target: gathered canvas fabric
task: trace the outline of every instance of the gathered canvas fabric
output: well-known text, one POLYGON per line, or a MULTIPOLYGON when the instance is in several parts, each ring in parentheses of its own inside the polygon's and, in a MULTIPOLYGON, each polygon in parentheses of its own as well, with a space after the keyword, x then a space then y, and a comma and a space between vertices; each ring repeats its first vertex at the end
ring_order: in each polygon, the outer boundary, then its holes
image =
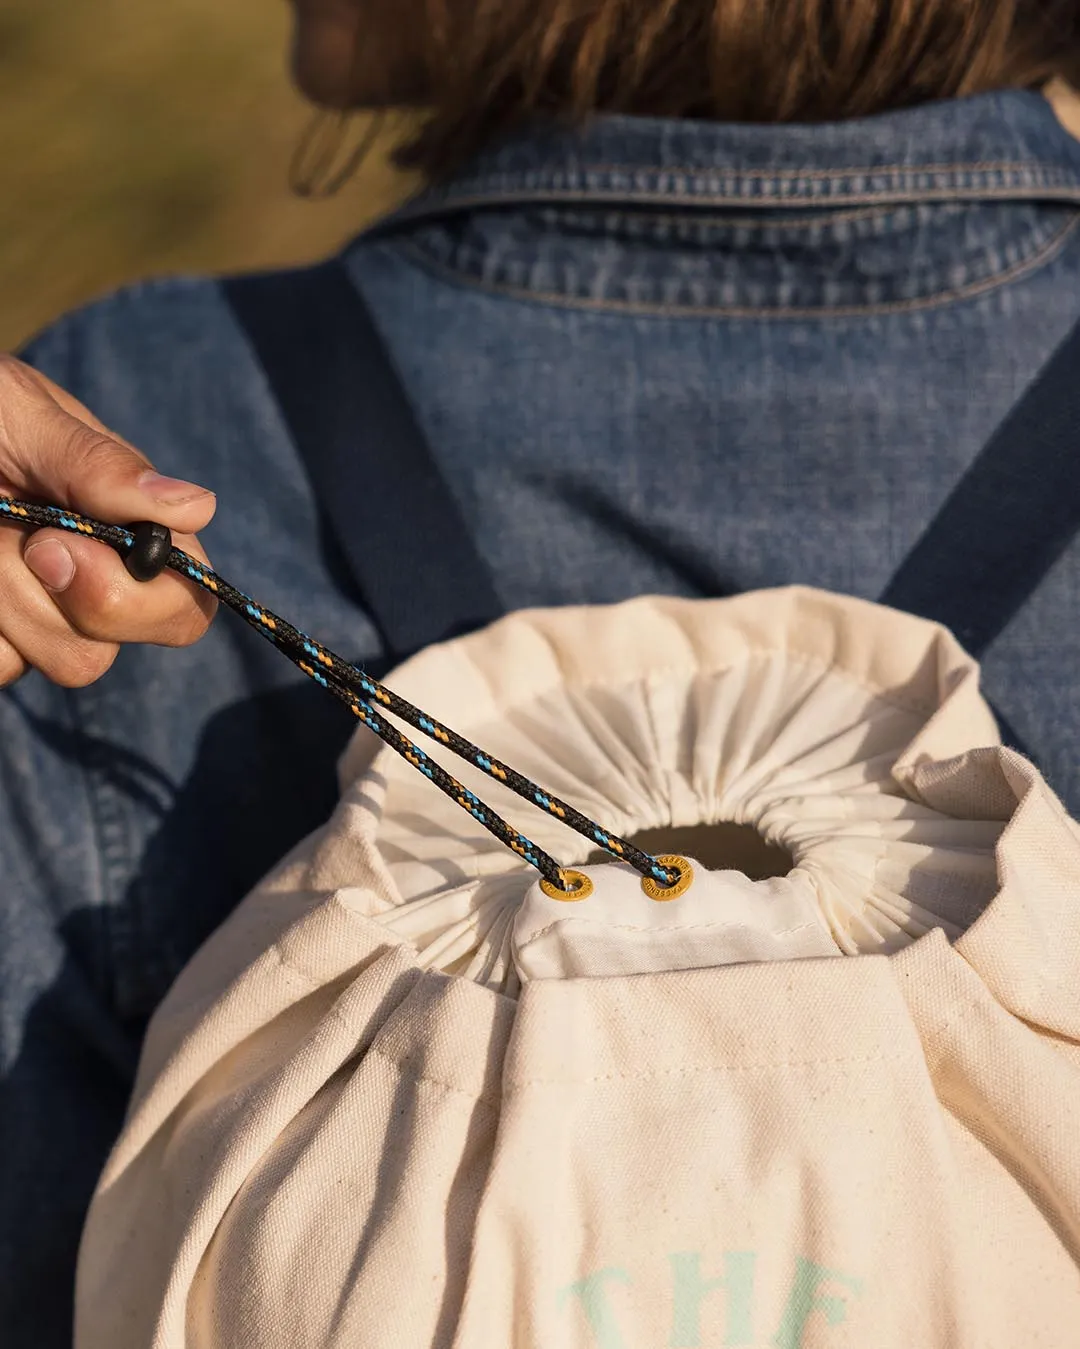
POLYGON ((326 1349, 330 1346, 406 1349, 688 1349, 718 1345, 766 1349, 1066 1349, 1080 1344, 1080 832, 1032 765, 1001 745, 973 663, 943 628, 865 602, 795 587, 711 602, 649 597, 613 606, 524 612, 417 656, 387 678, 392 688, 617 834, 691 858, 695 879, 677 899, 650 900, 637 874, 466 764, 451 771, 539 845, 592 879, 592 894, 571 902, 544 893, 535 871, 368 732, 359 731, 342 763, 342 799, 333 817, 253 892, 189 965, 152 1020, 125 1128, 98 1186, 83 1236, 77 1287, 76 1349, 326 1349))

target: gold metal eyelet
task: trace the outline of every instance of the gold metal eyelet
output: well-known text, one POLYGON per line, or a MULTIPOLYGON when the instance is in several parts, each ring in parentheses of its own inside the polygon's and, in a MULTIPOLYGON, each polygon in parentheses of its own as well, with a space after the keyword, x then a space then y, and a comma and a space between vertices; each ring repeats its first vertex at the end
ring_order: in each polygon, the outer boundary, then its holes
POLYGON ((576 902, 586 899, 593 893, 594 887, 592 879, 582 872, 570 869, 562 869, 559 874, 568 888, 564 890, 558 888, 546 876, 540 879, 540 888, 548 897, 561 902, 576 902))
POLYGON ((642 877, 641 886, 646 896, 657 902, 665 902, 676 899, 689 889, 694 879, 693 869, 689 861, 682 856, 670 854, 656 856, 656 861, 664 867, 674 869, 679 873, 678 879, 668 887, 663 887, 654 877, 642 877))

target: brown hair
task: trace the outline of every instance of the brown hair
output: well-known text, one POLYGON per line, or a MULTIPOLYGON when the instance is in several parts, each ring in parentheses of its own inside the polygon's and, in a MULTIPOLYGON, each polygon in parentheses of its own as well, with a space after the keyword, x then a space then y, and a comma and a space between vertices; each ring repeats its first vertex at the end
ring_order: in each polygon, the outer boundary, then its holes
POLYGON ((596 112, 757 122, 822 121, 868 115, 925 101, 1007 87, 1035 87, 1056 74, 1074 80, 1080 75, 1080 0, 423 0, 429 114, 420 132, 397 152, 400 162, 440 177, 490 138, 539 113, 577 124, 596 112))

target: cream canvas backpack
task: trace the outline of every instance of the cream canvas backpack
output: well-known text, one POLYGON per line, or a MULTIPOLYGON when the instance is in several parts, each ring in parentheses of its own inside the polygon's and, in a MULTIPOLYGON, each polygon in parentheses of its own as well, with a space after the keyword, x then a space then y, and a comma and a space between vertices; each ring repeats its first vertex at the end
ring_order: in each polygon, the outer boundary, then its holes
POLYGON ((588 882, 566 897, 544 891, 533 869, 364 729, 342 763, 342 797, 334 816, 252 893, 185 971, 152 1022, 127 1123, 99 1185, 83 1237, 77 1293, 77 1349, 720 1349, 1063 1349, 1080 1345, 1080 833, 1031 764, 1001 747, 972 662, 943 628, 860 601, 792 588, 715 601, 645 598, 610 607, 523 612, 409 660, 388 685, 616 834, 683 861, 677 894, 648 892, 639 875, 469 767, 454 769, 472 789, 588 882))

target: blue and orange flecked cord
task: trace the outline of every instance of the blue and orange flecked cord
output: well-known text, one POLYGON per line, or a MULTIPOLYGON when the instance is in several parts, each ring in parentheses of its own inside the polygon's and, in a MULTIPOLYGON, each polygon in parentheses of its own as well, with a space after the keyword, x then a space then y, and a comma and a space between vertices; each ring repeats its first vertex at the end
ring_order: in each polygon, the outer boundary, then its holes
POLYGON ((131 573, 142 581, 150 579, 166 567, 208 591, 268 639, 311 678, 344 703, 351 713, 507 846, 542 873, 547 891, 578 899, 588 878, 560 867, 550 855, 518 832, 388 721, 384 712, 392 713, 533 804, 545 810, 619 860, 627 862, 649 883, 649 893, 679 887, 685 876, 680 859, 656 858, 605 830, 569 805, 452 731, 245 594, 203 563, 173 546, 169 532, 161 525, 144 524, 127 527, 97 521, 60 507, 0 496, 0 518, 28 526, 47 526, 80 533, 112 546, 125 560, 131 573))

